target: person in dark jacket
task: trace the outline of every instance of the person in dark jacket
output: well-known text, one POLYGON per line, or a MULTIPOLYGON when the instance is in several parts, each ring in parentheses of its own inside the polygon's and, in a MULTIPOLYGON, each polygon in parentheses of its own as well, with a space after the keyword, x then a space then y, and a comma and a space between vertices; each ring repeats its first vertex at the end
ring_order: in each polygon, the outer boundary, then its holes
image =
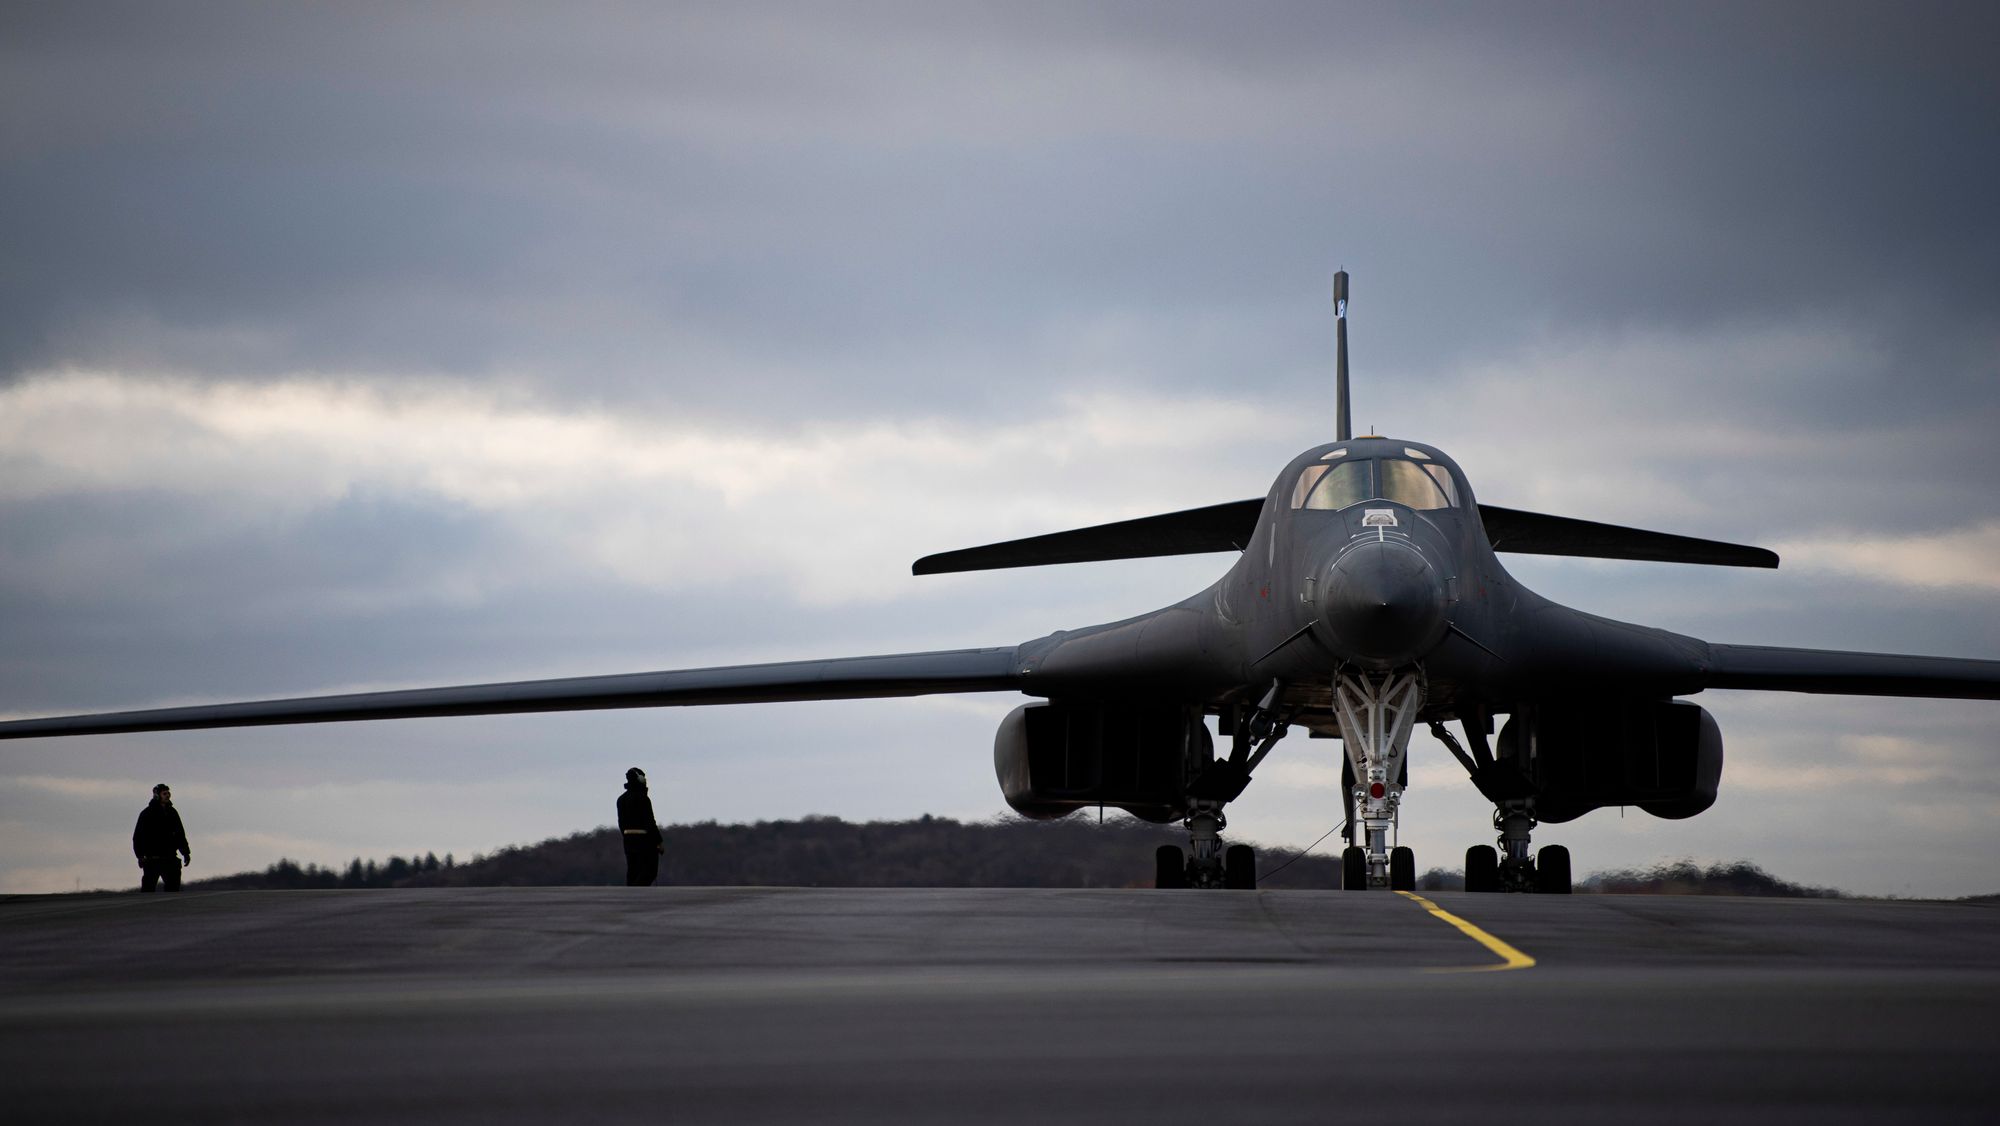
POLYGON ((182 867, 191 861, 191 852, 180 816, 172 804, 170 788, 163 783, 154 786, 152 801, 139 813, 132 840, 134 853, 143 872, 141 892, 153 893, 157 882, 163 882, 166 892, 180 891, 182 867))
POLYGON ((627 869, 627 886, 650 886, 656 880, 664 847, 662 835, 656 820, 648 792, 646 775, 639 768, 633 767, 626 772, 625 792, 617 799, 618 824, 621 830, 627 869))

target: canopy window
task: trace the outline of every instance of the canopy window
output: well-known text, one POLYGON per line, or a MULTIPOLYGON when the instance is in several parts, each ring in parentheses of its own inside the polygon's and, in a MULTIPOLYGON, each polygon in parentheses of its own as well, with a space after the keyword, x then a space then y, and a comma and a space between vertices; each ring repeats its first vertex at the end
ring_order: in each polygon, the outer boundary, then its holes
POLYGON ((1296 482, 1291 501, 1292 509, 1337 510, 1372 499, 1389 500, 1421 511, 1459 507, 1459 498, 1454 480, 1444 465, 1392 458, 1311 465, 1304 468, 1296 482))
POLYGON ((1413 461, 1397 459, 1384 459, 1379 463, 1381 471, 1381 497, 1417 510, 1432 510, 1456 506, 1455 489, 1451 487, 1449 475, 1438 465, 1421 465, 1413 461))
POLYGON ((1300 487, 1295 490, 1293 507, 1314 510, 1339 510, 1374 496, 1372 461, 1340 462, 1330 467, 1322 465, 1308 467, 1300 480, 1300 487))
POLYGON ((1304 506, 1314 487, 1328 470, 1328 465, 1308 465, 1297 480, 1291 502, 1291 508, 1296 510, 1304 506))
POLYGON ((1456 488, 1449 471, 1442 465, 1433 464, 1422 467, 1432 477, 1442 491, 1451 507, 1460 507, 1460 501, 1456 488))

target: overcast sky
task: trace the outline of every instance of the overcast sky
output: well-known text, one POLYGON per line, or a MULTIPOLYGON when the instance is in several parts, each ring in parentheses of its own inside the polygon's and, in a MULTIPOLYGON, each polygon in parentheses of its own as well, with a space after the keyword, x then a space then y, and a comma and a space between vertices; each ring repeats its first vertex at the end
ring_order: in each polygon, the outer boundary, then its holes
MULTIPOLYGON (((1524 582, 1573 606, 1715 640, 2000 658, 2000 96, 1992 5, 927 4, 436 6, 8 3, 0 16, 0 712, 19 716, 285 695, 998 644, 1149 610, 1206 586, 1229 562, 1218 556, 913 579, 909 562, 934 550, 1262 494, 1295 451, 1332 437, 1330 275, 1351 270, 1356 423, 1452 451, 1484 501, 1776 547, 1778 572, 1508 558, 1524 582)), ((0 744, 0 891, 127 885, 130 825, 155 780, 172 782, 203 876, 294 860, 484 851, 607 823, 626 766, 647 767, 663 819, 987 817, 1004 809, 990 770, 992 729, 1019 697, 993 696, 248 729, 0 744)), ((1537 836, 1573 847, 1579 873, 1676 857, 1753 859, 1786 877, 1880 895, 2000 891, 2000 704, 1705 693, 1729 746, 1720 802, 1692 822, 1602 811, 1537 836)), ((1337 743, 1285 742, 1229 816, 1236 838, 1301 847, 1339 821, 1337 743)), ((1447 754, 1420 733, 1402 833, 1424 868, 1491 837, 1486 810, 1447 754)))

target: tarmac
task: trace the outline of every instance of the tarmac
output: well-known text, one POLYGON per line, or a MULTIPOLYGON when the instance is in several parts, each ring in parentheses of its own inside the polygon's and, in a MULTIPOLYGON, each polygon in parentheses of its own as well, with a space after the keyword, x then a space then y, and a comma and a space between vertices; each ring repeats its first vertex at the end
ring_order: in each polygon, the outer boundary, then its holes
POLYGON ((2000 1108, 2000 905, 1967 903, 1269 891, 504 888, 39 896, 0 898, 0 1102, 8 1122, 815 1123, 1606 1123, 1990 1123, 2000 1108))

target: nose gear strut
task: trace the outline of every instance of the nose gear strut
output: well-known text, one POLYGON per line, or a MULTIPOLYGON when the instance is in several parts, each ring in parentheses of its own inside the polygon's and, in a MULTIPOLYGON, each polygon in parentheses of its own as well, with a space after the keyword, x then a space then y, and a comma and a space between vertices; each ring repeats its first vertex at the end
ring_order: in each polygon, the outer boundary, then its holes
POLYGON ((1346 764, 1349 845, 1343 852, 1343 886, 1349 889, 1376 888, 1415 890, 1413 850, 1389 844, 1399 818, 1400 801, 1407 782, 1407 746, 1426 691, 1421 670, 1412 669, 1377 675, 1344 669, 1333 678, 1334 709, 1340 728, 1346 764), (1363 843, 1354 844, 1358 828, 1363 843))

